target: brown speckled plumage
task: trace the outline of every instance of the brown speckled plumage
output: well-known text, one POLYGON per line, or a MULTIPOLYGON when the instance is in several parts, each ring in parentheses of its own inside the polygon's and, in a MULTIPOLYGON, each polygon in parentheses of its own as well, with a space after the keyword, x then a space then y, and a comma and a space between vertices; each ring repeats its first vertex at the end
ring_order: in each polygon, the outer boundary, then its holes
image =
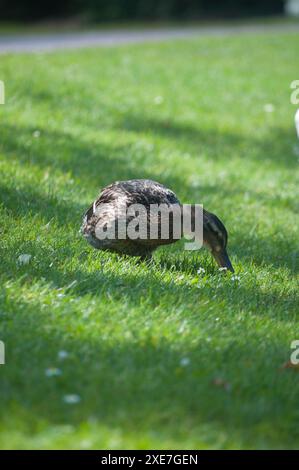
MULTIPOLYGON (((96 227, 103 226, 107 226, 115 220, 115 214, 114 210, 123 205, 129 206, 133 204, 140 204, 149 209, 151 204, 166 204, 171 209, 175 210, 180 203, 175 193, 161 184, 154 181, 141 179, 116 182, 108 186, 102 190, 99 196, 90 207, 85 214, 82 227, 82 232, 87 241, 96 249, 107 250, 129 255, 132 256, 139 256, 143 258, 148 258, 155 249, 162 245, 173 243, 177 241, 172 232, 170 223, 170 231, 168 239, 161 239, 160 218, 156 220, 159 235, 157 239, 140 239, 132 240, 128 238, 124 239, 119 239, 116 232, 116 239, 109 239, 99 240, 96 235, 96 227), (101 206, 104 202, 105 206, 101 206)), ((213 214, 204 209, 203 218, 203 237, 204 245, 209 249, 219 265, 233 271, 233 269, 226 251, 227 239, 227 232, 221 221, 213 214)), ((148 235, 150 226, 149 211, 148 209, 147 228, 148 235)), ((127 218, 126 223, 131 221, 127 218)), ((150 223, 153 224, 153 218, 150 223)))

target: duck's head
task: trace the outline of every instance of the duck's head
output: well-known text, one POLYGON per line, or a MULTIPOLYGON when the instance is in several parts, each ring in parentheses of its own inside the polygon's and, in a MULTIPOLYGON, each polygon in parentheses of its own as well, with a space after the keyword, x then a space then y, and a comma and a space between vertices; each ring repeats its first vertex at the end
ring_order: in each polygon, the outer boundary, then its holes
POLYGON ((220 267, 226 268, 232 272, 234 272, 234 270, 226 250, 228 237, 227 231, 224 225, 216 215, 204 210, 203 219, 203 242, 205 247, 209 249, 212 255, 220 267))

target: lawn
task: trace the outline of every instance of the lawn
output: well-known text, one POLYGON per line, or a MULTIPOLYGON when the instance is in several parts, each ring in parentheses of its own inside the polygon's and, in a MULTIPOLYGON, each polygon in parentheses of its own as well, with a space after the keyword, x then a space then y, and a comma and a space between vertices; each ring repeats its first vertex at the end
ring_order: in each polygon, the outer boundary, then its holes
POLYGON ((6 83, 6 104, 0 107, 0 252, 0 338, 6 346, 6 364, 0 366, 0 448, 299 448, 299 369, 283 367, 290 357, 292 340, 298 339, 298 164, 299 146, 294 129, 295 106, 290 103, 290 83, 298 77, 299 36, 294 34, 192 39, 165 43, 51 53, 0 56, 0 78, 6 83), (79 234, 82 214, 103 186, 117 179, 151 178, 170 186, 184 202, 200 202, 224 221, 229 233, 229 252, 236 271, 235 276, 220 273, 207 252, 184 252, 182 242, 156 252, 152 265, 93 250, 79 234), (28 264, 17 263, 21 254, 32 255, 28 264))

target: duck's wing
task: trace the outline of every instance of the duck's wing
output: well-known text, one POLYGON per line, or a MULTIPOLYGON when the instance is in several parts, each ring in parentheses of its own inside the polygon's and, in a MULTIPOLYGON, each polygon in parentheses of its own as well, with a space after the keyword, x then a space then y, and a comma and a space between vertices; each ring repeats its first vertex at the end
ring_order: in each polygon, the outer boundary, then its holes
POLYGON ((124 201, 127 205, 136 204, 141 204, 148 208, 152 204, 165 204, 169 205, 174 204, 179 204, 179 201, 175 193, 163 185, 152 180, 144 179, 133 179, 135 180, 122 181, 118 181, 106 187, 101 193, 97 203, 106 202, 117 201, 120 203, 124 201))
MULTIPOLYGON (((168 238, 163 237, 164 231, 161 224, 162 217, 161 212, 154 215, 152 211, 154 205, 162 211, 168 209, 170 213, 176 209, 180 204, 175 194, 170 190, 159 183, 149 180, 128 180, 113 183, 102 190, 99 196, 89 208, 84 216, 82 230, 84 236, 89 239, 91 236, 94 243, 97 238, 96 230, 101 230, 106 227, 112 226, 122 218, 125 222, 127 229, 129 223, 137 216, 129 215, 126 211, 128 207, 136 204, 141 205, 146 209, 146 215, 144 221, 143 234, 146 233, 146 237, 130 239, 129 235, 125 240, 133 242, 135 247, 140 245, 153 249, 160 245, 172 243, 179 238, 174 237, 172 228, 170 223, 168 238), (152 237, 152 233, 157 233, 156 239, 152 237), (122 214, 122 208, 126 210, 122 214)), ((116 239, 110 242, 111 246, 122 245, 123 241, 118 235, 117 229, 116 239)))

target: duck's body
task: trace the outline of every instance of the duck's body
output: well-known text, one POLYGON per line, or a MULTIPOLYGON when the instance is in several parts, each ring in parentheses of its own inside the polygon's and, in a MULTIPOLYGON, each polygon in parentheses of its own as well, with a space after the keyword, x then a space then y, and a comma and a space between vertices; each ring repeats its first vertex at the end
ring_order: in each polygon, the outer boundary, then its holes
MULTIPOLYGON (((161 236, 161 219, 154 221, 149 217, 151 205, 164 205, 168 207, 170 212, 176 210, 181 204, 175 193, 158 182, 144 179, 137 179, 125 181, 115 182, 102 190, 99 196, 90 207, 85 214, 82 227, 82 232, 87 241, 96 249, 112 251, 132 256, 139 256, 147 259, 155 249, 162 245, 175 243, 179 238, 173 232, 171 223, 169 226, 169 235, 166 239, 161 236), (150 227, 153 223, 157 224, 159 236, 153 239, 149 236, 145 239, 138 238, 134 239, 127 237, 123 238, 116 232, 115 237, 102 239, 98 236, 99 230, 111 225, 117 221, 117 212, 119 208, 139 204, 147 209, 147 233, 150 234, 150 227)), ((203 244, 211 250, 219 265, 231 270, 233 269, 226 252, 227 234, 225 227, 215 215, 203 210, 203 244)), ((127 216, 126 225, 130 222, 131 218, 127 216)))
POLYGON ((141 204, 144 208, 149 208, 151 204, 165 204, 169 207, 181 204, 173 192, 161 184, 150 180, 127 180, 113 183, 102 190, 99 196, 85 214, 82 229, 84 235, 88 242, 97 249, 108 250, 132 256, 149 257, 152 252, 162 244, 171 244, 178 240, 172 237, 171 232, 168 239, 140 239, 132 240, 128 238, 124 239, 117 237, 114 239, 106 239, 100 240, 96 235, 96 229, 115 221, 115 213, 117 209, 123 205, 128 207, 134 204, 141 204))

